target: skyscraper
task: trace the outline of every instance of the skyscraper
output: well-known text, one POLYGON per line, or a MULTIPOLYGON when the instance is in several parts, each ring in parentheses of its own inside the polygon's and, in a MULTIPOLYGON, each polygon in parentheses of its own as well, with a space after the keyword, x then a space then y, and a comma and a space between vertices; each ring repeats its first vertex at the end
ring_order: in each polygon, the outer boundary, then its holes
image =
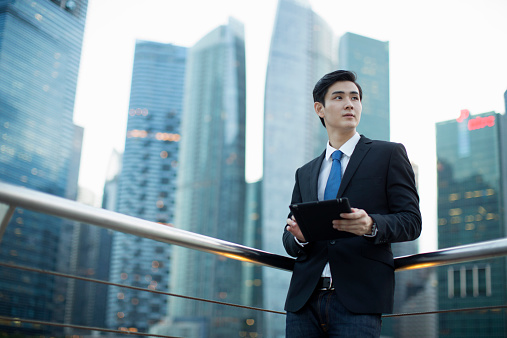
MULTIPOLYGON (((507 116, 491 112, 471 116, 467 110, 461 110, 461 116, 454 120, 437 123, 436 128, 438 168, 438 249, 506 237, 506 204, 507 156, 505 152, 507 145, 507 116)), ((438 297, 440 310, 497 305, 504 305, 507 300, 505 286, 507 281, 506 258, 496 258, 438 268, 438 297)), ((506 310, 487 310, 484 311, 444 313, 439 315, 439 337, 449 337, 503 336, 507 329, 506 310)))
MULTIPOLYGON (((327 23, 312 11, 308 1, 279 0, 269 54, 265 92, 262 198, 262 236, 263 250, 280 254, 285 254, 281 241, 284 223, 289 211, 288 207, 294 183, 294 174, 296 169, 322 152, 327 140, 327 133, 314 111, 313 104, 312 90, 318 79, 328 72, 334 70, 334 35, 327 23)), ((276 310, 283 310, 291 273, 264 267, 263 276, 264 308, 276 310)), ((266 335, 270 337, 285 336, 284 318, 274 314, 268 314, 265 329, 266 335)))
MULTIPOLYGON (((72 121, 77 78, 87 6, 87 0, 69 1, 45 0, 35 2, 25 1, 1 0, 0 6, 0 110, 0 179, 6 182, 24 186, 63 197, 75 198, 77 182, 77 166, 79 162, 82 128, 75 126, 72 121)), ((17 208, 0 245, 0 260, 50 270, 57 270, 63 256, 68 258, 68 243, 62 243, 62 236, 72 226, 66 221, 17 208)), ((62 315, 65 304, 65 283, 57 287, 55 278, 51 276, 0 268, 0 315, 42 320, 63 321, 62 315)), ((57 333, 59 329, 27 327, 1 329, 3 331, 13 330, 23 334, 57 333)))
MULTIPOLYGON (((247 184, 244 230, 244 240, 243 244, 249 247, 258 248, 262 248, 262 234, 261 219, 262 202, 261 197, 262 181, 258 181, 247 184)), ((243 272, 244 288, 242 296, 241 304, 248 306, 259 308, 263 308, 262 266, 250 263, 243 263, 243 272)), ((244 336, 255 336, 256 334, 264 332, 263 322, 263 313, 259 311, 255 311, 248 314, 249 321, 245 321, 243 332, 244 336)))
MULTIPOLYGON (((180 150, 175 227, 236 243, 242 243, 246 184, 245 179, 245 121, 246 117, 244 24, 230 18, 228 24, 214 29, 193 46, 189 52, 185 89, 184 111, 182 123, 182 140, 180 150)), ((171 292, 185 295, 235 303, 240 303, 242 284, 241 262, 180 247, 175 247, 171 277, 171 292)), ((207 303, 171 298, 169 315, 183 326, 191 322, 202 337, 229 337, 238 336, 240 326, 238 309, 207 303)))
MULTIPOLYGON (((114 231, 100 227, 76 222, 71 243, 70 268, 72 274, 102 280, 109 280, 112 235, 114 231)), ((68 286, 65 322, 90 327, 106 327, 106 314, 108 289, 107 285, 71 279, 68 286)), ((121 154, 114 150, 110 158, 102 200, 102 208, 115 211, 118 194, 118 181, 121 168, 121 154)), ((78 202, 94 206, 95 202, 93 193, 80 187, 79 191, 78 202)), ((78 334, 87 335, 89 331, 66 328, 65 334, 78 334)))
MULTIPOLYGON (((122 169, 119 180, 118 212, 171 226, 174 218, 174 204, 179 143, 181 136, 180 125, 187 51, 185 47, 146 41, 137 41, 135 52, 128 117, 126 141, 122 169)), ((117 283, 122 283, 157 290, 167 288, 171 261, 171 249, 169 245, 144 238, 117 232, 113 236, 110 273, 110 281, 117 283)), ((111 328, 131 328, 141 331, 147 331, 149 327, 166 315, 168 298, 149 293, 111 287, 108 296, 107 325, 111 328)))
POLYGON ((339 47, 338 68, 353 71, 357 74, 359 83, 363 89, 362 110, 361 122, 357 129, 359 133, 373 139, 390 141, 390 118, 389 61, 389 43, 377 40, 348 32, 340 38, 339 47))

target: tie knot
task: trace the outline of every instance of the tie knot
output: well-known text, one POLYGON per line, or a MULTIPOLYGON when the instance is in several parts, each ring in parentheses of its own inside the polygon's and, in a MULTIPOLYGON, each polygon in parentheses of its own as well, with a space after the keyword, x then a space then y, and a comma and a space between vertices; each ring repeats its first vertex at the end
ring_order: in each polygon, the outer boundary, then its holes
POLYGON ((337 150, 333 152, 331 156, 333 160, 340 160, 343 154, 340 150, 337 150))

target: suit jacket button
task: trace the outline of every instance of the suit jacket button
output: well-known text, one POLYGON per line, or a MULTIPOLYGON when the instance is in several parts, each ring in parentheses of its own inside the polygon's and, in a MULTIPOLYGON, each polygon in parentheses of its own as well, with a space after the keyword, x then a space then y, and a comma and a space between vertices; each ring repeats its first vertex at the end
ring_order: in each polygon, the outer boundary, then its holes
POLYGON ((330 243, 332 245, 336 244, 335 243, 335 240, 331 240, 330 243))

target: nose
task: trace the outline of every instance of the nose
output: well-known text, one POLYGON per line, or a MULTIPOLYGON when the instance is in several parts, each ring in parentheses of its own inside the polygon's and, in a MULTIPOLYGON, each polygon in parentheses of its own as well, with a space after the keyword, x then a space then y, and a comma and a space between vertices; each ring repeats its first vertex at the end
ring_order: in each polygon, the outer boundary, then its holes
POLYGON ((353 109, 353 107, 352 100, 350 98, 346 98, 345 101, 345 107, 343 108, 348 109, 353 109))

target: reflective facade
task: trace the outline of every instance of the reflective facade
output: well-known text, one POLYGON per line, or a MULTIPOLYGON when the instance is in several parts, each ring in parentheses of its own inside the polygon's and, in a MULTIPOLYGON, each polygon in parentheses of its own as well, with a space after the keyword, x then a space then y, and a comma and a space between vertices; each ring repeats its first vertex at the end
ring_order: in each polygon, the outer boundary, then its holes
MULTIPOLYGON (((245 89, 245 48, 243 24, 231 18, 228 24, 218 27, 205 36, 190 49, 186 76, 184 108, 177 191, 177 205, 175 217, 175 227, 235 243, 242 243, 246 185, 245 180, 245 124, 246 112, 245 89)), ((174 293, 233 303, 240 303, 242 286, 242 264, 238 261, 181 247, 174 247, 173 265, 170 289, 174 293)), ((174 322, 171 328, 179 327, 187 333, 183 334, 171 330, 171 335, 182 335, 190 337, 237 337, 240 330, 242 314, 240 310, 219 305, 176 298, 170 300, 170 315, 174 322)))
MULTIPOLYGON (((87 5, 87 0, 68 1, 28 1, 1 0, 0 8, 0 179, 6 182, 27 187, 63 197, 75 198, 83 129, 72 123, 75 94, 87 5)), ((61 238, 72 233, 72 225, 65 221, 17 208, 0 245, 0 259, 5 262, 59 271, 70 249, 61 238)), ((0 268, 0 315, 62 322, 66 298, 64 285, 51 276, 0 268)), ((17 329, 23 334, 58 333, 60 329, 43 329, 27 325, 17 329)))
MULTIPOLYGON (((505 150, 507 146, 506 116, 492 112, 471 116, 467 110, 463 110, 459 119, 437 123, 436 128, 437 137, 438 177, 438 249, 506 237, 506 185, 507 171, 505 150)), ((438 268, 439 310, 497 305, 504 305, 507 300, 507 295, 504 287, 507 281, 506 258, 496 258, 438 268)), ((439 315, 439 337, 503 337, 507 331, 506 310, 486 310, 482 311, 448 313, 439 315)))
POLYGON ((352 33, 346 33, 340 38, 339 47, 338 68, 350 70, 356 73, 358 78, 358 82, 361 86, 363 91, 361 122, 356 130, 371 139, 384 140, 389 141, 390 137, 390 89, 389 85, 390 81, 389 76, 389 43, 373 39, 352 33))
MULTIPOLYGON (((112 236, 115 231, 87 224, 77 223, 74 229, 71 245, 72 249, 70 261, 71 273, 75 275, 84 276, 100 280, 109 280, 112 236)), ((66 315, 67 321, 76 325, 105 328, 106 324, 108 286, 103 284, 70 279, 69 284, 68 299, 66 315)), ((109 161, 102 199, 102 208, 107 210, 116 211, 118 191, 118 181, 121 168, 122 155, 114 149, 109 161)), ((80 187, 78 202, 94 206, 94 195, 80 187)), ((90 330, 80 330, 67 328, 65 333, 76 335, 87 335, 90 330)))
MULTIPOLYGON (((261 198, 262 186, 262 181, 258 181, 247 184, 244 230, 244 245, 253 248, 262 248, 262 233, 261 220, 262 202, 261 198)), ((263 267, 259 265, 250 263, 243 263, 243 274, 244 288, 242 296, 241 304, 248 306, 259 308, 263 308, 263 292, 262 277, 263 267)), ((245 319, 242 331, 245 337, 260 335, 264 332, 263 313, 259 311, 250 311, 245 319)))
MULTIPOLYGON (((262 249, 274 253, 286 255, 281 239, 294 183, 294 173, 297 168, 318 155, 325 149, 327 134, 314 110, 312 93, 315 83, 325 74, 334 70, 334 35, 327 23, 314 13, 307 1, 279 0, 273 32, 267 68, 265 93, 262 198, 262 249)), ((277 269, 264 268, 263 274, 264 300, 264 307, 282 312, 291 274, 277 269)), ((285 337, 285 317, 268 313, 265 331, 268 337, 285 337)))
MULTIPOLYGON (((119 187, 117 211, 123 214, 169 225, 173 222, 176 180, 178 164, 177 159, 181 136, 180 126, 187 51, 185 47, 146 41, 137 41, 134 59, 125 148, 121 173, 119 179, 119 187)), ((171 257, 171 247, 166 244, 128 234, 116 232, 113 236, 111 256, 110 279, 113 282, 157 290, 167 290, 171 257)), ((155 294, 111 287, 109 291, 107 313, 107 326, 113 329, 124 328, 147 332, 149 327, 166 315, 168 298, 155 294)))

